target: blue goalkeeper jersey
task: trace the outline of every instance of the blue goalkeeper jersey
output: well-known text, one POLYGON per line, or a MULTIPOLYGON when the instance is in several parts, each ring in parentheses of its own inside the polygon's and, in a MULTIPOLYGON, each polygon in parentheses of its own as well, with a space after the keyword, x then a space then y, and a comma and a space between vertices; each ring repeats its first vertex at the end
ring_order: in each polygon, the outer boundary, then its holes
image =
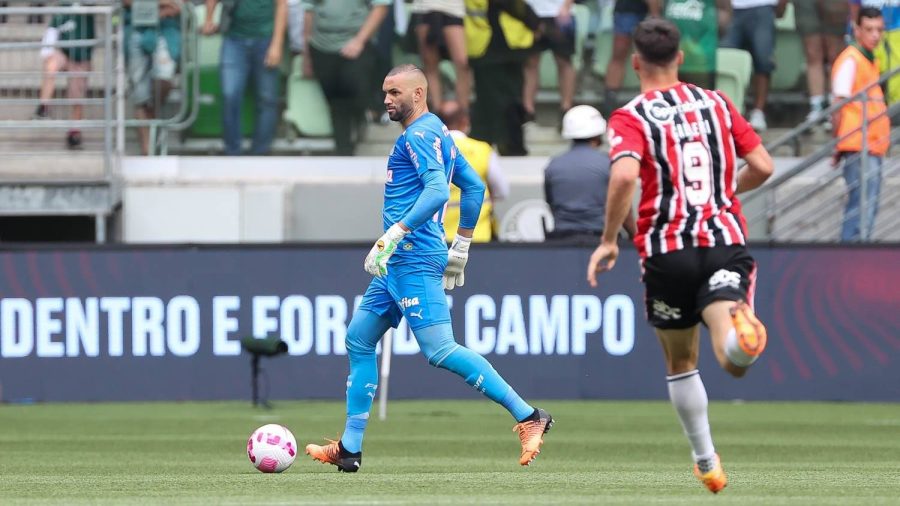
MULTIPOLYGON (((402 220, 410 211, 425 188, 421 178, 428 171, 440 171, 448 189, 455 170, 471 170, 464 158, 459 154, 447 128, 437 116, 431 113, 426 113, 411 124, 398 138, 388 159, 384 197, 383 224, 385 230, 402 220)), ((399 245, 394 256, 406 257, 412 255, 435 254, 446 254, 447 250, 442 222, 446 203, 433 217, 407 235, 399 245)))

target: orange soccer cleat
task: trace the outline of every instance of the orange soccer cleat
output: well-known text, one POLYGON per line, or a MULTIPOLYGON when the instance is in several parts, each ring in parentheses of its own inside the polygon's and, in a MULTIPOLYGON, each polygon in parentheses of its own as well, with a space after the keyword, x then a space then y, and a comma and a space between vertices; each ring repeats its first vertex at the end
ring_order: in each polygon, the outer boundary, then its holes
POLYGON ((312 444, 306 445, 306 454, 310 455, 313 459, 326 464, 336 465, 339 471, 348 472, 357 472, 361 466, 361 452, 351 453, 344 449, 339 441, 327 439, 330 443, 323 446, 312 444))
POLYGON ((519 461, 520 465, 527 466, 533 461, 540 452, 540 448, 543 443, 543 435, 549 431, 554 422, 552 416, 543 409, 538 408, 534 417, 518 423, 513 427, 513 431, 518 433, 519 438, 522 445, 522 450, 519 461))
POLYGON ((767 343, 767 335, 766 328, 755 315, 751 307, 746 302, 740 301, 731 308, 730 312, 732 320, 736 333, 738 344, 742 351, 750 358, 754 360, 764 351, 767 343))
POLYGON ((694 465, 694 474, 711 492, 718 493, 727 486, 727 477, 721 464, 718 454, 716 454, 711 463, 712 467, 708 469, 705 473, 701 471, 699 463, 694 465))

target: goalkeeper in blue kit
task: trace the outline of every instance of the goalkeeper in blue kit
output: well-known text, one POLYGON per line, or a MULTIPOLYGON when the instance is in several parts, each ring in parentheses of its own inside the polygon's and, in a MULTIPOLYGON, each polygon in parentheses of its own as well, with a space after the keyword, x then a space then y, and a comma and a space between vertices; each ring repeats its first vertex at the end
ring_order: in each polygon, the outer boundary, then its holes
POLYGON ((455 342, 444 289, 462 286, 471 238, 483 199, 484 185, 477 174, 458 152, 446 126, 426 108, 427 82, 422 71, 413 65, 402 65, 390 70, 384 81, 385 105, 391 119, 401 123, 405 129, 396 142, 388 159, 383 211, 384 233, 375 243, 364 262, 364 269, 374 276, 348 326, 346 342, 350 365, 347 387, 347 416, 344 432, 340 439, 325 445, 307 444, 306 453, 316 460, 337 466, 339 471, 356 472, 362 464, 362 442, 378 381, 376 345, 385 332, 405 317, 430 365, 448 370, 462 377, 468 384, 508 410, 517 422, 513 429, 519 436, 522 447, 519 463, 526 466, 539 454, 544 435, 552 427, 553 419, 547 412, 530 406, 504 380, 484 357, 455 342), (461 189, 461 219, 456 237, 448 252, 442 225, 443 212, 449 197, 450 181, 461 189))

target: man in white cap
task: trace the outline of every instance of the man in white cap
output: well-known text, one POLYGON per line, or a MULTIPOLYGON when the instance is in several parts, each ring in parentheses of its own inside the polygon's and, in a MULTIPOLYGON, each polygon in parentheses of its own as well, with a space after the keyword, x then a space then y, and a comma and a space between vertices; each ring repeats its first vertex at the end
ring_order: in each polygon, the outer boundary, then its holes
MULTIPOLYGON (((558 241, 575 244, 594 244, 602 234, 604 226, 606 197, 610 174, 610 160, 607 153, 599 151, 606 128, 606 122, 598 110, 591 106, 581 105, 571 108, 564 116, 562 122, 562 137, 573 141, 568 151, 551 159, 545 171, 544 192, 555 222, 555 228, 546 235, 547 241, 558 241)), ((633 236, 635 223, 631 213, 623 226, 633 236)))

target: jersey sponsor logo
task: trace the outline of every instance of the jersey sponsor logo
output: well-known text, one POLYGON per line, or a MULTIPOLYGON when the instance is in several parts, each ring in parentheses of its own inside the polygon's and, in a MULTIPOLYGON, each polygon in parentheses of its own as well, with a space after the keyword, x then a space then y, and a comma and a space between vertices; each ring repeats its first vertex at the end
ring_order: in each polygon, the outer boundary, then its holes
POLYGON ((403 297, 400 301, 399 305, 405 309, 409 308, 413 306, 417 306, 421 303, 418 297, 409 298, 403 297))
POLYGON ((680 114, 693 112, 701 110, 714 108, 716 104, 714 100, 707 98, 703 100, 686 102, 680 104, 672 105, 660 98, 655 98, 644 102, 643 106, 648 116, 654 123, 663 124, 670 123, 676 114, 680 114))
POLYGON ((681 309, 672 307, 661 300, 655 300, 653 303, 653 312, 656 317, 662 320, 676 320, 681 319, 681 309))
POLYGON ((709 280, 709 289, 712 291, 727 288, 731 288, 736 289, 740 287, 741 277, 739 273, 733 271, 729 271, 725 269, 720 269, 711 276, 709 280))
POLYGON ((440 138, 436 136, 432 145, 433 149, 434 149, 436 158, 439 163, 443 164, 443 160, 441 146, 441 142, 440 138))
POLYGON ((704 10, 704 3, 700 0, 687 0, 682 2, 669 2, 665 13, 665 17, 671 19, 677 19, 695 21, 702 21, 704 10))
POLYGON ((417 170, 419 167, 418 155, 414 151, 409 142, 406 142, 405 146, 410 159, 417 170))

